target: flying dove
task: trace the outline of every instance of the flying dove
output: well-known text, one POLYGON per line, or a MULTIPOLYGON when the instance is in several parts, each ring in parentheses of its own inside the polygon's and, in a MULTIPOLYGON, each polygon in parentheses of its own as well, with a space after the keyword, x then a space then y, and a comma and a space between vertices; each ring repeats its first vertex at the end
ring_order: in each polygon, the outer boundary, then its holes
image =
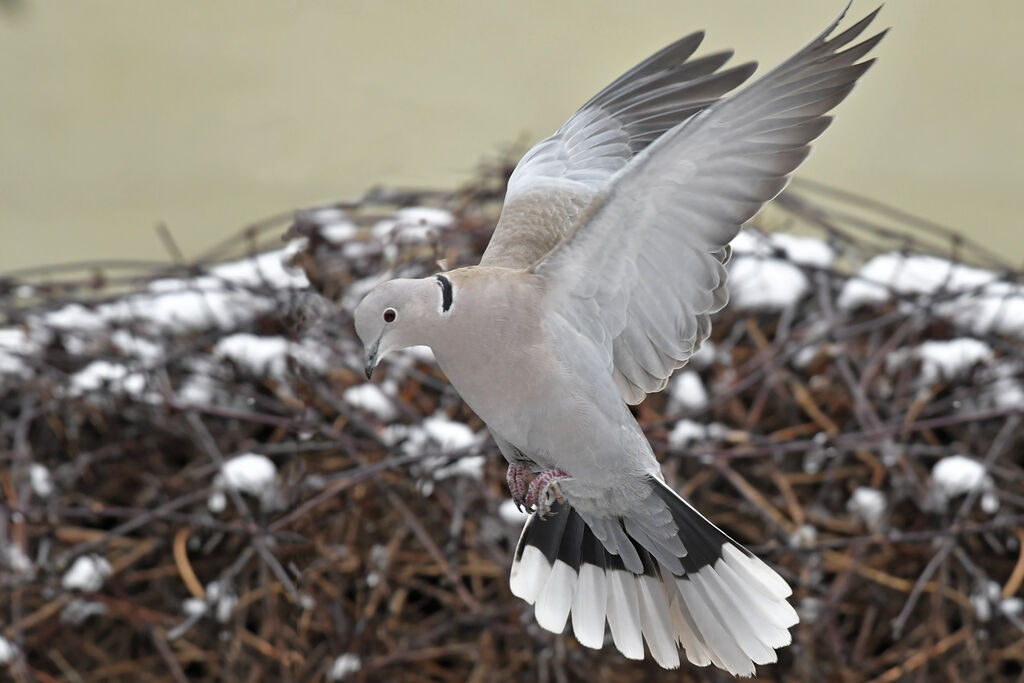
POLYGON ((723 69, 732 52, 692 57, 704 37, 699 31, 676 41, 626 72, 584 105, 556 133, 531 148, 511 175, 500 220, 480 263, 422 279, 395 279, 375 287, 355 309, 355 328, 367 351, 366 377, 388 352, 413 345, 428 345, 453 386, 488 427, 509 465, 508 481, 514 500, 532 510, 516 548, 510 579, 511 592, 533 605, 539 625, 560 634, 571 616, 573 633, 584 647, 602 648, 607 622, 614 645, 626 658, 643 659, 645 641, 653 659, 665 668, 679 667, 679 645, 695 666, 713 664, 736 675, 753 675, 755 665, 778 661, 776 650, 789 644, 798 616, 787 600, 792 591, 783 578, 705 518, 666 484, 653 451, 627 406, 662 388, 709 337, 711 315, 727 303, 726 268, 732 238, 780 191, 832 120, 826 114, 846 97, 873 60, 860 61, 883 37, 884 31, 851 46, 873 20, 878 10, 830 39, 845 11, 818 36, 764 77, 730 94, 756 70, 753 62, 723 69))

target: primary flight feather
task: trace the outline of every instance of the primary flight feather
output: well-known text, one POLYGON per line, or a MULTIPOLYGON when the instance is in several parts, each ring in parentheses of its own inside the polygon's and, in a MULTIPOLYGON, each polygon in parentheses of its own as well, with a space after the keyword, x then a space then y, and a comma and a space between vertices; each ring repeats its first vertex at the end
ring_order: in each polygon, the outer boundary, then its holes
POLYGON ((743 225, 780 192, 831 120, 826 114, 845 98, 872 61, 863 59, 885 33, 856 42, 879 10, 831 38, 843 14, 800 51, 755 82, 736 90, 754 71, 753 63, 724 69, 731 52, 693 57, 704 35, 695 32, 660 51, 622 75, 583 106, 557 132, 528 151, 512 174, 499 223, 480 264, 417 280, 391 280, 372 290, 356 309, 354 324, 367 352, 367 377, 387 352, 417 344, 429 345, 452 384, 488 427, 509 464, 508 482, 515 501, 532 509, 516 550, 510 581, 512 592, 533 605, 539 625, 560 633, 569 621, 583 646, 603 647, 607 624, 613 644, 628 658, 644 658, 644 643, 660 666, 678 667, 680 646, 691 664, 714 665, 738 675, 752 675, 755 665, 776 661, 776 650, 788 644, 797 615, 788 602, 791 587, 774 571, 712 524, 666 485, 651 448, 627 406, 660 389, 710 335, 710 315, 725 306, 728 245, 743 225))

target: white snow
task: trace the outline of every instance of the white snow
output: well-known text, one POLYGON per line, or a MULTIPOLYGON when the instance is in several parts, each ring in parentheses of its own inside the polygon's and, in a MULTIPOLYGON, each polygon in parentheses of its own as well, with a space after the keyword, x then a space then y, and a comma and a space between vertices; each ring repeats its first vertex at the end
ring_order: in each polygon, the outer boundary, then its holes
POLYGON ((485 457, 482 455, 474 456, 463 456, 446 466, 438 468, 432 473, 435 480, 441 480, 453 477, 462 476, 478 480, 482 479, 483 475, 483 468, 485 464, 485 457))
POLYGON ((65 573, 62 578, 62 587, 67 590, 79 590, 85 592, 95 592, 101 589, 103 584, 112 574, 112 567, 106 559, 97 555, 91 554, 78 557, 72 565, 65 573))
POLYGON ((187 598, 182 603, 182 611, 186 616, 191 617, 201 616, 207 612, 208 606, 205 600, 194 598, 187 598))
POLYGON ((965 294, 939 309, 945 311, 959 324, 980 335, 992 332, 1017 337, 1024 337, 1024 285, 1005 282, 994 282, 984 287, 979 294, 965 294))
POLYGON ((1001 613, 1007 616, 1020 616, 1024 611, 1024 599, 1017 597, 1008 597, 999 601, 999 609, 1001 613))
POLYGON ((221 512, 226 504, 223 491, 232 489, 256 497, 265 508, 272 507, 277 501, 276 468, 272 460, 263 455, 254 453, 245 453, 232 458, 224 463, 213 482, 213 491, 208 502, 208 507, 215 512, 221 512))
POLYGON ((326 206, 303 211, 298 219, 305 224, 315 224, 317 232, 325 241, 336 244, 346 241, 357 234, 358 228, 348 217, 344 210, 336 206, 326 206))
POLYGON ((327 241, 333 244, 338 244, 346 242, 354 237, 358 234, 358 228, 353 222, 345 221, 329 225, 320 226, 319 234, 327 241))
POLYGON ((863 266, 857 276, 849 280, 840 293, 837 303, 841 308, 852 309, 865 304, 881 303, 890 299, 890 291, 899 294, 938 298, 935 309, 938 314, 949 318, 974 334, 983 335, 991 332, 1024 338, 1024 285, 998 280, 998 274, 992 271, 966 266, 933 256, 887 253, 875 257, 863 266))
POLYGON ((309 282, 302 270, 285 264, 286 252, 283 248, 261 253, 249 258, 217 265, 210 269, 211 276, 231 284, 252 287, 268 286, 279 289, 301 289, 309 286, 309 282))
POLYGON ((145 389, 147 381, 143 373, 130 371, 125 365, 104 360, 95 360, 69 378, 67 390, 67 395, 75 398, 108 386, 110 391, 137 397, 141 396, 145 389))
POLYGON ((770 257, 781 255, 785 260, 798 264, 826 268, 832 265, 835 259, 835 251, 824 241, 815 237, 799 236, 781 232, 775 232, 767 234, 748 228, 737 234, 730 244, 735 255, 770 257))
POLYGON ((972 338, 958 338, 944 341, 931 340, 921 343, 913 352, 913 356, 921 361, 921 369, 922 383, 931 383, 938 380, 950 380, 963 376, 977 364, 991 361, 995 357, 991 347, 985 342, 972 338))
POLYGON ((60 619, 62 623, 73 625, 80 625, 90 617, 104 615, 109 611, 107 605, 104 603, 86 600, 76 597, 67 604, 62 610, 60 615, 60 619))
POLYGON ((450 420, 442 414, 436 414, 422 421, 422 426, 428 436, 439 448, 443 452, 466 449, 478 443, 478 437, 467 425, 450 420))
POLYGON ((227 582, 214 580, 206 585, 205 589, 207 606, 213 605, 214 609, 214 617, 220 623, 226 623, 230 618, 234 608, 238 601, 238 597, 233 588, 227 582))
POLYGON ((267 337, 244 333, 238 333, 221 338, 212 350, 215 356, 229 359, 239 367, 256 376, 265 376, 279 379, 284 377, 287 365, 287 358, 291 345, 288 340, 280 337, 267 337))
POLYGON ((675 374, 669 385, 670 396, 669 401, 669 410, 675 410, 681 408, 691 412, 701 411, 707 407, 710 399, 698 372, 691 369, 686 369, 675 374))
POLYGON ((799 266, 783 259, 755 256, 737 256, 728 264, 729 276, 730 305, 738 309, 781 310, 795 305, 809 290, 809 281, 799 266))
POLYGON ((1000 602, 1000 585, 994 581, 988 580, 980 582, 969 596, 969 600, 975 611, 976 615, 980 621, 989 621, 992 616, 992 607, 1000 602))
POLYGON ((41 316, 40 320, 44 326, 55 329, 71 331, 88 332, 95 332, 106 328, 106 322, 103 316, 94 309, 90 309, 78 303, 70 303, 58 309, 53 310, 41 316))
POLYGON ((48 498, 53 493, 54 487, 52 477, 48 468, 40 463, 32 463, 29 469, 29 476, 32 489, 35 495, 42 499, 48 498))
POLYGON ((439 232, 450 227, 454 224, 454 216, 446 210, 429 207, 410 207, 397 210, 393 217, 381 220, 372 229, 373 236, 379 239, 390 239, 396 241, 412 240, 418 237, 423 239, 436 238, 439 232))
POLYGON ((391 400, 384 392, 379 385, 367 382, 351 386, 343 391, 342 397, 345 402, 352 406, 372 413, 385 422, 389 422, 395 419, 398 414, 391 400))
POLYGON ((112 322, 125 323, 135 322, 147 325, 156 331, 166 331, 178 333, 190 330, 201 330, 210 328, 231 329, 240 326, 258 315, 273 309, 277 304, 274 298, 260 295, 241 289, 230 290, 224 288, 222 283, 206 278, 201 282, 172 281, 176 288, 161 291, 160 280, 151 284, 152 291, 129 296, 101 307, 105 317, 112 322))
POLYGON ((137 358, 145 362, 154 362, 162 358, 164 353, 163 348, 158 344, 144 337, 123 329, 113 331, 110 340, 123 354, 137 358))
POLYGON ((218 383, 211 377, 205 374, 195 373, 187 377, 182 383, 177 393, 178 400, 184 404, 203 405, 214 403, 214 399, 219 387, 218 383))
POLYGON ((796 608, 801 621, 805 623, 813 623, 817 621, 825 611, 826 607, 825 601, 820 598, 813 596, 806 596, 801 598, 796 608))
POLYGON ((791 547, 810 547, 817 541, 818 535, 818 531, 813 525, 808 523, 797 528, 789 535, 788 542, 791 547))
MULTIPOLYGON (((1018 408, 1024 404, 1024 385, 1012 375, 997 375, 993 381, 986 387, 985 397, 992 405, 998 408, 1018 408)), ((1005 363, 1003 367, 1011 365, 1005 363)))
MULTIPOLYGON (((310 285, 302 270, 285 265, 288 249, 279 249, 236 261, 213 266, 207 275, 187 279, 167 278, 153 281, 147 286, 148 291, 124 297, 116 301, 96 307, 91 313, 93 320, 105 324, 110 322, 147 324, 155 330, 172 330, 177 332, 210 328, 230 329, 250 320, 255 316, 273 309, 278 303, 272 291, 302 289, 310 285), (268 289, 267 293, 250 291, 245 288, 268 289)), ((85 314, 78 312, 63 314, 65 318, 71 317, 76 323, 76 330, 86 321, 85 314)))
POLYGON ((299 365, 315 373, 323 374, 328 372, 331 366, 332 352, 330 348, 309 337, 305 337, 298 342, 289 343, 288 355, 292 357, 299 365))
POLYGON ((17 656, 19 649, 16 644, 0 636, 0 664, 6 664, 17 656))
POLYGON ((518 525, 526 521, 529 517, 530 513, 518 507, 514 501, 510 499, 506 499, 499 505, 499 517, 506 523, 512 525, 518 525))
POLYGON ((332 664, 328 674, 328 678, 333 681, 340 681, 345 679, 351 674, 356 673, 361 670, 362 664, 360 657, 357 654, 347 653, 337 657, 332 664))
POLYGON ((944 504, 954 497, 976 490, 982 490, 982 507, 986 512, 993 513, 998 507, 998 499, 994 493, 994 483, 990 475, 986 472, 982 463, 962 455, 952 455, 939 460, 932 468, 932 486, 935 496, 940 503, 944 504))
POLYGON ((704 424, 685 419, 679 419, 667 437, 669 445, 674 448, 681 449, 686 447, 692 443, 706 440, 717 441, 726 437, 729 431, 728 427, 721 423, 715 422, 704 424))
POLYGON ((996 275, 989 271, 956 264, 941 258, 917 254, 907 255, 893 252, 879 255, 868 261, 860 270, 857 277, 850 279, 843 288, 837 302, 841 308, 851 309, 860 305, 885 302, 890 298, 890 290, 900 294, 932 294, 942 291, 956 292, 977 288, 994 280, 996 275))
POLYGON ((378 254, 382 251, 382 247, 379 243, 371 241, 349 241, 342 247, 342 252, 346 259, 353 260, 358 260, 374 256, 378 254))
POLYGON ((677 422, 668 436, 668 442, 671 447, 677 449, 682 449, 689 445, 690 443, 700 441, 706 438, 707 434, 707 428, 705 425, 685 419, 682 419, 677 422))
POLYGON ((708 367, 716 361, 717 348, 713 341, 707 339, 701 345, 695 353, 690 358, 688 363, 692 368, 699 369, 703 369, 708 367))
POLYGON ((32 562, 24 552, 19 544, 15 543, 0 543, 0 559, 4 560, 13 571, 19 574, 25 574, 30 572, 33 568, 32 562))
POLYGON ((798 264, 823 268, 828 268, 835 262, 835 252, 826 242, 818 238, 805 236, 800 236, 779 232, 769 234, 769 242, 782 250, 790 261, 798 264))
POLYGON ((30 374, 30 370, 23 358, 37 352, 39 344, 30 339, 24 330, 15 328, 0 329, 0 375, 9 374, 24 378, 30 374))
MULTIPOLYGON (((425 419, 421 422, 421 429, 413 429, 408 432, 409 439, 405 445, 406 452, 422 452, 432 445, 442 453, 466 450, 479 445, 482 439, 465 424, 451 420, 439 413, 425 419)), ((485 457, 481 455, 466 455, 445 466, 434 469, 432 475, 436 481, 456 476, 464 476, 476 479, 482 479, 485 457)), ((424 465, 429 469, 434 463, 429 462, 424 465)))
POLYGON ((886 500, 882 492, 870 487, 858 487, 848 500, 846 506, 849 513, 859 519, 872 528, 878 528, 884 517, 886 509, 886 500))

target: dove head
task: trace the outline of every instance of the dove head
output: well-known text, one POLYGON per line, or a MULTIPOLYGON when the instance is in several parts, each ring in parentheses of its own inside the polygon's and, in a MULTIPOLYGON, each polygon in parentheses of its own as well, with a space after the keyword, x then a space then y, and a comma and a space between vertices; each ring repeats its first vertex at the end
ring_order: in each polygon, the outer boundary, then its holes
POLYGON ((395 279, 378 285, 362 300, 355 310, 354 319, 356 331, 366 350, 366 377, 370 378, 375 367, 386 354, 392 351, 420 344, 429 344, 431 334, 450 304, 451 296, 451 283, 444 275, 420 279, 395 279))

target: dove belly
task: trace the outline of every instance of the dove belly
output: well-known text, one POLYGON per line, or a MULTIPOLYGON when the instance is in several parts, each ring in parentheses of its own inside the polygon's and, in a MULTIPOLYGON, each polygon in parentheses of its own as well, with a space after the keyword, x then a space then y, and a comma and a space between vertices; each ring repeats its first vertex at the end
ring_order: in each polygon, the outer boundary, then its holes
POLYGON ((439 364, 463 399, 491 430, 541 467, 563 470, 581 483, 592 482, 595 487, 607 486, 614 476, 648 475, 659 469, 646 439, 619 395, 610 376, 604 368, 580 368, 559 358, 546 344, 517 349, 486 347, 464 350, 458 359, 435 351, 439 364))

